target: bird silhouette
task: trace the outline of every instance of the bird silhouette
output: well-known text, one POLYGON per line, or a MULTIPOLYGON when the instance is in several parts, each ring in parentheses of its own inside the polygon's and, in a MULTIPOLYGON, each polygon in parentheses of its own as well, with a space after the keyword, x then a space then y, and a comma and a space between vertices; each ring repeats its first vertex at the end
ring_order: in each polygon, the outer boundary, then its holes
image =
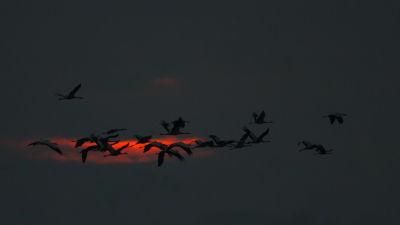
POLYGON ((40 141, 34 142, 28 145, 28 146, 45 145, 49 147, 53 150, 60 154, 60 155, 64 155, 64 154, 57 145, 57 143, 53 143, 49 140, 43 140, 45 141, 40 141))
POLYGON ((80 84, 72 90, 67 96, 60 94, 56 94, 56 96, 60 96, 64 98, 59 98, 59 100, 63 100, 64 99, 68 100, 75 99, 84 99, 81 97, 76 97, 75 94, 80 88, 81 86, 81 84, 80 84))
POLYGON ((265 112, 263 111, 262 111, 259 116, 258 116, 254 111, 252 115, 253 115, 255 122, 249 124, 257 124, 270 123, 274 123, 271 121, 267 121, 269 122, 264 121, 265 116, 265 112))
POLYGON ((343 120, 342 116, 347 116, 347 114, 335 113, 331 114, 330 114, 326 116, 323 116, 323 118, 329 117, 331 124, 333 124, 336 118, 338 120, 339 124, 343 124, 343 120))

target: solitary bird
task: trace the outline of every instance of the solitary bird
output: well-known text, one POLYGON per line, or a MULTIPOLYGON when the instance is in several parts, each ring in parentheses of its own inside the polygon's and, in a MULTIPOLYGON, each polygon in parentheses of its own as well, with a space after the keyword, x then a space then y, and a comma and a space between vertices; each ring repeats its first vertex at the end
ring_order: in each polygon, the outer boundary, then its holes
POLYGON ((72 90, 68 95, 69 96, 67 96, 60 94, 56 94, 56 96, 59 96, 64 97, 59 99, 60 100, 66 99, 69 100, 77 98, 80 99, 84 99, 81 97, 76 97, 75 94, 80 88, 81 86, 81 84, 80 84, 72 90))
POLYGON ((333 124, 336 118, 338 120, 339 124, 342 124, 343 123, 343 119, 342 116, 347 116, 346 114, 336 113, 332 113, 334 114, 330 114, 327 116, 323 116, 323 118, 329 117, 329 118, 331 122, 331 124, 333 124))
POLYGON ((299 150, 299 151, 308 150, 309 150, 313 149, 317 146, 312 144, 308 141, 302 141, 298 143, 297 146, 300 146, 298 145, 303 144, 305 147, 304 148, 299 150))
POLYGON ((188 144, 190 145, 194 142, 198 145, 192 148, 195 148, 211 147, 215 146, 214 145, 214 142, 213 141, 209 141, 203 142, 203 141, 199 139, 194 141, 193 141, 190 143, 188 144))
POLYGON ((334 149, 326 150, 325 149, 321 144, 317 144, 319 145, 315 145, 315 149, 316 148, 318 153, 314 154, 315 155, 320 154, 324 155, 327 154, 331 154, 333 153, 329 153, 334 149))
POLYGON ((167 127, 170 125, 163 120, 161 120, 160 123, 167 131, 169 133, 160 133, 160 135, 170 135, 187 134, 191 134, 187 132, 181 132, 180 129, 181 127, 179 123, 175 124, 174 125, 172 129, 171 130, 167 127))
POLYGON ((53 143, 49 140, 43 140, 45 141, 40 141, 34 142, 28 145, 28 146, 45 145, 49 147, 61 155, 63 155, 63 154, 60 149, 57 145, 57 143, 53 143))
POLYGON ((265 112, 263 110, 259 116, 258 116, 254 111, 252 115, 253 115, 255 122, 253 123, 249 123, 252 124, 257 124, 270 123, 274 123, 271 121, 267 121, 269 122, 264 121, 265 116, 265 112))
POLYGON ((249 135, 252 141, 248 143, 256 143, 267 142, 271 142, 269 141, 264 141, 263 139, 269 132, 269 128, 259 136, 258 137, 245 126, 243 126, 242 129, 243 130, 249 135))
POLYGON ((127 129, 121 128, 123 129, 112 129, 102 134, 109 134, 114 133, 119 131, 123 131, 127 129))

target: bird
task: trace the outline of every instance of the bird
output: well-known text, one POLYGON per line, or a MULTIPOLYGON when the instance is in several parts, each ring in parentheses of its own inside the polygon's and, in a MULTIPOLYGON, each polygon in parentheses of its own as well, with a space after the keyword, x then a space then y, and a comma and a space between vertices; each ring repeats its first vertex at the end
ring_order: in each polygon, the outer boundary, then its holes
POLYGON ((211 148, 215 148, 220 147, 231 146, 229 145, 235 143, 235 141, 234 140, 230 140, 226 141, 227 140, 221 140, 218 136, 214 135, 209 135, 209 137, 213 139, 216 145, 211 148))
POLYGON ((158 167, 159 167, 163 164, 165 153, 167 153, 170 157, 174 156, 178 158, 180 161, 184 161, 185 159, 185 158, 181 156, 177 150, 167 149, 165 150, 163 150, 158 153, 155 154, 158 154, 158 167))
POLYGON ((215 146, 214 145, 214 142, 212 140, 210 141, 203 142, 203 141, 199 139, 194 141, 193 141, 190 143, 188 144, 190 145, 194 142, 198 145, 192 148, 192 149, 195 148, 211 147, 215 146))
POLYGON ((247 144, 243 141, 239 141, 241 142, 237 142, 237 144, 232 148, 228 150, 234 150, 232 149, 247 147, 252 146, 250 145, 245 145, 247 144))
POLYGON ((95 142, 99 150, 102 150, 104 147, 105 149, 105 147, 102 141, 97 138, 100 136, 95 136, 95 134, 93 133, 91 133, 90 136, 93 141, 94 142, 95 142))
POLYGON ((267 121, 269 122, 264 121, 265 116, 265 112, 263 111, 262 111, 259 116, 258 116, 254 111, 252 115, 253 115, 255 122, 253 123, 248 123, 251 124, 258 124, 269 123, 273 123, 273 121, 267 121))
POLYGON ((172 149, 174 147, 179 147, 183 149, 188 155, 192 155, 193 153, 188 145, 182 142, 175 142, 177 143, 173 143, 168 146, 167 150, 170 149, 172 149))
POLYGON ((94 151, 99 147, 96 145, 92 145, 94 146, 89 146, 89 147, 79 152, 82 154, 82 162, 85 163, 87 157, 88 151, 94 151))
POLYGON ((82 138, 75 141, 71 141, 73 142, 76 142, 75 148, 82 146, 85 142, 93 142, 91 138, 82 138))
POLYGON ((147 152, 148 151, 152 148, 155 147, 160 149, 161 150, 165 150, 169 147, 168 146, 160 142, 156 141, 152 142, 144 146, 144 149, 143 153, 147 152))
POLYGON ((127 129, 121 128, 123 129, 112 129, 108 131, 103 133, 104 134, 109 134, 114 133, 119 131, 123 131, 127 129))
POLYGON ((170 123, 167 124, 171 124, 176 125, 182 128, 186 127, 185 126, 185 123, 190 123, 190 121, 186 121, 181 118, 183 117, 179 117, 179 119, 174 121, 170 123))
POLYGON ((245 126, 243 126, 242 129, 243 130, 249 135, 252 141, 247 143, 256 143, 267 142, 271 142, 269 141, 264 141, 263 139, 269 132, 269 128, 259 136, 258 137, 245 126))
POLYGON ((325 149, 321 144, 317 144, 319 145, 315 145, 315 149, 316 148, 318 153, 314 154, 315 155, 320 154, 324 155, 327 154, 331 154, 333 153, 329 153, 334 149, 326 150, 325 149))
POLYGON ((30 144, 28 146, 45 145, 49 147, 61 155, 65 155, 64 154, 57 145, 57 143, 53 143, 49 140, 45 140, 43 141, 37 141, 30 144))
POLYGON ((161 120, 160 123, 167 131, 169 133, 160 133, 160 135, 170 135, 187 134, 191 134, 188 132, 181 132, 180 129, 181 128, 178 122, 176 125, 175 123, 172 129, 171 130, 167 127, 170 125, 163 120, 161 120))
POLYGON ((80 88, 81 86, 81 84, 80 84, 72 90, 68 95, 69 96, 67 96, 60 94, 56 94, 56 96, 60 96, 64 98, 60 98, 59 100, 68 99, 66 100, 76 99, 74 98, 80 99, 84 99, 81 97, 76 97, 75 94, 80 88))
POLYGON ((316 145, 311 144, 309 141, 302 141, 297 144, 298 147, 301 143, 302 144, 306 147, 304 148, 299 150, 299 151, 308 150, 314 149, 316 145))
POLYGON ((343 124, 343 120, 342 116, 347 116, 347 114, 337 113, 332 113, 334 114, 330 114, 327 116, 323 116, 323 118, 329 117, 331 124, 333 124, 336 118, 338 120, 339 124, 343 124))
POLYGON ((148 136, 134 135, 134 138, 135 136, 138 140, 136 144, 132 145, 133 146, 137 145, 138 144, 142 144, 150 142, 151 137, 152 138, 151 134, 150 136, 148 136))
POLYGON ((110 154, 108 155, 104 155, 104 157, 111 156, 117 156, 123 154, 129 154, 125 152, 123 153, 121 153, 122 150, 129 146, 129 143, 128 143, 120 148, 116 150, 109 144, 106 141, 104 144, 107 148, 108 149, 110 154))

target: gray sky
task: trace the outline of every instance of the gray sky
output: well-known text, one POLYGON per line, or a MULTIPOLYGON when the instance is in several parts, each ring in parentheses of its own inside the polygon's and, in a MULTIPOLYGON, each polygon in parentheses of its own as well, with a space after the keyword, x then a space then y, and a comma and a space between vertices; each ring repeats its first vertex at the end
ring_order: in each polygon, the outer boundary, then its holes
POLYGON ((60 2, 44 1, 40 3, 4 1, 0 4, 1 32, 1 90, 1 169, 1 175, 0 216, 3 224, 277 224, 398 224, 400 203, 399 186, 399 113, 399 7, 390 1, 336 1, 329 3, 318 1, 295 2, 291 1, 199 1, 193 4, 182 1, 132 1, 60 2), (120 133, 121 140, 129 141, 134 134, 152 134, 156 139, 163 130, 159 123, 162 118, 170 122, 180 116, 192 122, 184 130, 193 133, 184 137, 208 139, 208 135, 215 134, 224 139, 241 138, 243 124, 259 135, 269 126, 268 143, 236 150, 220 149, 196 151, 183 162, 170 158, 158 169, 154 152, 147 153, 155 159, 139 163, 130 149, 125 157, 133 162, 98 163, 89 153, 87 164, 80 163, 79 149, 63 148, 67 158, 61 161, 56 152, 43 146, 25 147, 29 141, 62 139, 71 140, 121 127, 129 129, 120 133), (299 153, 296 144, 304 139, 334 149, 332 155, 313 155, 312 151, 299 153), (83 86, 76 96, 83 96, 84 100, 58 101, 55 93, 67 94, 80 82, 83 86), (331 124, 321 117, 334 112, 348 113, 343 125, 331 124), (263 109, 273 124, 250 125, 253 110, 259 114, 263 109))

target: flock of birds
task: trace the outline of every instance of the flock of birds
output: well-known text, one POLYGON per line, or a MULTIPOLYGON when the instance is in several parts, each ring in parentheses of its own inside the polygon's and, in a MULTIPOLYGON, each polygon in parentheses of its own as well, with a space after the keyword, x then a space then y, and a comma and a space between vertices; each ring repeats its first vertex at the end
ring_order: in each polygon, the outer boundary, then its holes
MULTIPOLYGON (((218 136, 214 135, 209 136, 212 140, 207 141, 197 140, 188 143, 178 142, 167 145, 158 141, 151 141, 152 136, 146 136, 134 135, 137 139, 137 143, 132 145, 127 144, 117 149, 112 146, 120 142, 118 141, 109 139, 117 138, 120 134, 112 135, 110 134, 125 130, 127 129, 112 129, 102 134, 104 134, 111 136, 102 137, 93 133, 86 137, 76 140, 75 149, 87 142, 94 143, 94 144, 80 151, 82 155, 82 162, 85 163, 89 151, 99 151, 105 153, 109 152, 103 157, 113 156, 117 156, 128 153, 121 151, 130 147, 141 144, 146 144, 139 148, 144 148, 143 154, 154 148, 161 150, 155 155, 158 155, 158 166, 163 165, 165 154, 166 154, 170 157, 177 157, 181 162, 185 159, 176 148, 180 148, 189 155, 193 154, 192 149, 209 147, 211 148, 230 147, 230 150, 240 148, 252 146, 251 144, 256 144, 270 142, 262 139, 269 133, 269 128, 260 135, 258 136, 245 126, 243 126, 244 135, 238 140, 233 139, 227 140, 221 140, 218 136), (193 143, 197 144, 193 147, 190 147, 193 143), (249 137, 250 141, 246 141, 249 137)), ((160 135, 170 135, 191 134, 187 132, 181 132, 181 128, 185 128, 186 123, 190 123, 190 121, 186 121, 179 117, 180 118, 167 124, 163 119, 160 123, 168 133, 160 133, 160 135), (169 128, 172 124, 172 129, 169 128)), ((316 153, 313 155, 320 154, 322 155, 331 154, 333 149, 327 150, 320 144, 312 144, 308 141, 301 141, 297 145, 303 144, 304 148, 299 150, 299 151, 315 149, 316 153)), ((27 146, 45 145, 49 147, 60 155, 64 154, 57 145, 49 140, 32 142, 27 146)), ((75 96, 76 92, 81 88, 81 83, 67 95, 58 94, 55 96, 60 96, 59 100, 83 99, 84 98, 75 96)), ((329 118, 332 125, 337 120, 339 124, 343 124, 343 116, 347 114, 338 113, 334 113, 323 117, 324 118, 329 118)), ((274 123, 271 121, 265 121, 265 113, 263 110, 260 115, 253 113, 254 121, 249 124, 255 124, 274 123)))

